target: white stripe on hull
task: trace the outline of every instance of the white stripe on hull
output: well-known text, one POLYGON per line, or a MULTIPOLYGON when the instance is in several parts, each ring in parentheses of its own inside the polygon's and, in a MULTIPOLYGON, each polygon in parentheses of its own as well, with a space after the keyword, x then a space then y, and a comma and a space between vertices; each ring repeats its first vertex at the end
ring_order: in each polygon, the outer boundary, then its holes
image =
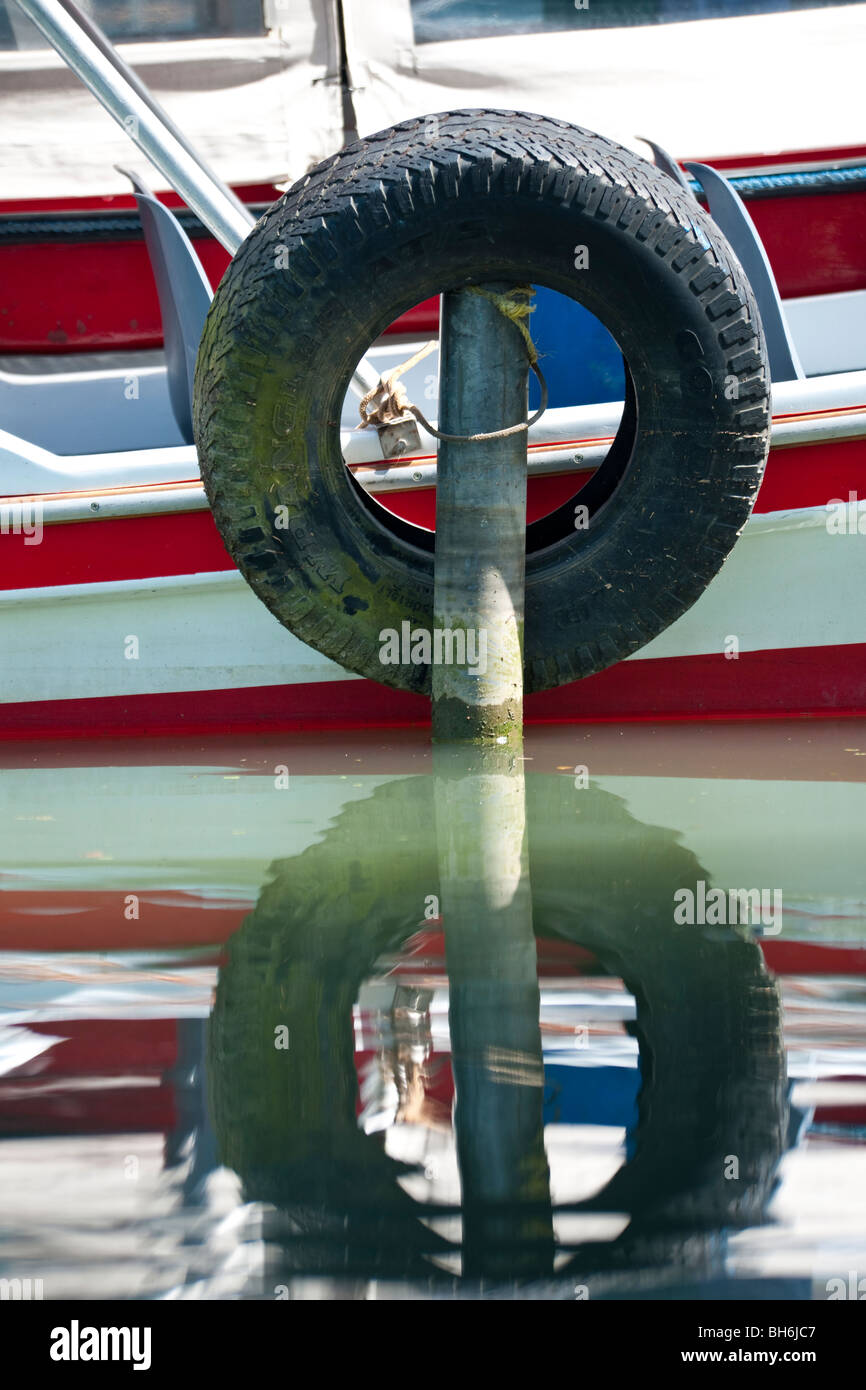
MULTIPOLYGON (((0 688, 3 702, 60 700, 346 680, 350 675, 286 631, 253 594, 237 570, 212 573, 0 592, 0 688), (124 655, 128 637, 137 637, 139 657, 130 660, 124 655)), ((829 534, 828 511, 822 507, 753 516, 725 566, 691 610, 631 659, 661 659, 723 652, 728 637, 736 636, 740 652, 866 643, 866 536, 829 534)))
POLYGON ((726 637, 737 636, 740 652, 866 643, 866 609, 862 600, 866 581, 866 536, 831 534, 826 527, 830 515, 825 507, 760 514, 751 518, 726 563, 696 603, 677 622, 629 659, 671 658, 724 652, 726 637))
POLYGON ((89 698, 346 680, 350 675, 288 632, 254 595, 237 570, 209 574, 64 586, 49 589, 8 591, 0 596, 0 667, 4 702, 89 698), (138 658, 128 659, 124 654, 129 636, 138 638, 138 658))

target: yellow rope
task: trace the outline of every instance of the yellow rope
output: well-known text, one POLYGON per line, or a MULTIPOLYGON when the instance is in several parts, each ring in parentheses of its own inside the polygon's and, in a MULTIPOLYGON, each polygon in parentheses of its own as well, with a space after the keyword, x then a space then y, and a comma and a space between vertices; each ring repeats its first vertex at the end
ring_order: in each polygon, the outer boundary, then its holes
POLYGON ((507 294, 494 293, 476 285, 466 286, 467 291, 483 296, 518 328, 524 340, 530 365, 534 366, 538 359, 538 354, 525 321, 535 310, 535 305, 529 302, 535 292, 531 285, 517 286, 507 294))

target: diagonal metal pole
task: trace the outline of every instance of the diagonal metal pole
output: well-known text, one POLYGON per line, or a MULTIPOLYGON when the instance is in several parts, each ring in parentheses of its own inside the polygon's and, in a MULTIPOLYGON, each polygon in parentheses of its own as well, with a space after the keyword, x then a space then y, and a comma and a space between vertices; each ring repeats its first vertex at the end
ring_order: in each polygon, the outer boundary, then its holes
POLYGON ((226 249, 233 255, 253 225, 249 215, 242 212, 171 130, 167 128, 150 104, 132 86, 122 71, 76 20, 73 13, 55 0, 18 0, 19 6, 45 36, 69 66, 226 249))
MULTIPOLYGON (((526 518, 526 431, 488 440, 440 441, 438 450, 434 587, 433 696, 433 736, 435 742, 518 743, 522 737, 522 672, 526 518), (461 633, 466 659, 447 659, 461 656, 461 633)), ((476 292, 466 288, 444 294, 441 311, 439 428, 443 433, 463 436, 496 431, 526 420, 528 393, 528 359, 520 332, 489 296, 504 296, 515 287, 492 282, 476 292)))
POLYGON ((123 59, 90 15, 81 10, 74 0, 57 0, 57 2, 92 41, 107 60, 151 110, 161 124, 178 142, 196 162, 208 180, 232 203, 250 226, 254 225, 255 218, 234 192, 207 164, 202 157, 131 67, 123 59))
MULTIPOLYGON (((73 71, 232 257, 253 227, 255 219, 210 168, 164 112, 141 80, 130 70, 101 31, 79 12, 73 0, 16 0, 20 8, 37 27, 73 71)), ((352 389, 361 396, 378 383, 379 373, 363 358, 353 374, 352 389)))

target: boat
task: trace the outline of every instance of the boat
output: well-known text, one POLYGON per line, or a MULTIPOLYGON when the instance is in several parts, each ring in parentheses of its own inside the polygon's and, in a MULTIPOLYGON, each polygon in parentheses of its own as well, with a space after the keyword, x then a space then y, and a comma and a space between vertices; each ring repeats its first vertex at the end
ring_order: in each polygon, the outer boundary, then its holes
MULTIPOLYGON (((144 289, 143 260, 159 242, 135 231, 135 205, 146 209, 149 191, 139 182, 132 193, 18 199, 0 204, 0 264, 15 272, 16 311, 0 318, 3 494, 0 503, 0 738, 28 737, 423 725, 429 720, 429 700, 347 672, 287 631, 252 594, 224 546, 202 487, 195 448, 172 399, 171 371, 151 354, 179 300, 171 274, 144 289)), ((753 512, 730 558, 692 608, 640 650, 593 676, 527 697, 527 721, 836 717, 866 714, 866 623, 860 598, 866 578, 866 504, 861 499, 866 458, 866 272, 860 228, 866 195, 866 146, 840 143, 810 149, 802 141, 787 149, 671 161, 659 145, 654 156, 693 195, 746 209, 735 248, 745 264, 770 266, 762 315, 776 313, 790 354, 773 374, 771 451, 753 512)), ((616 388, 617 353, 602 325, 541 287, 533 330, 550 378, 550 410, 528 437, 528 521, 537 521, 572 497, 605 458, 623 410, 616 388), (577 382, 568 358, 580 342, 590 367, 577 382)), ((358 432, 357 399, 349 392, 342 412, 344 456, 355 481, 388 510, 429 536, 435 517, 436 442, 421 429, 419 444, 387 457, 374 431, 358 432)), ((383 377, 437 338, 438 303, 427 298, 396 319, 370 349, 366 361, 383 377)), ((174 221, 199 269, 186 267, 203 299, 224 272, 229 256, 189 212, 174 221)), ((240 201, 258 213, 276 191, 274 168, 235 182, 240 201)), ((416 402, 435 397, 435 355, 404 372, 407 391, 416 402)), ((648 36, 670 59, 694 25, 648 36)), ((453 63, 478 62, 479 44, 444 44, 453 63)), ((160 196, 157 223, 181 200, 160 196)), ((358 62, 376 66, 359 36, 358 62)), ((825 15, 844 34, 843 15, 825 15)))

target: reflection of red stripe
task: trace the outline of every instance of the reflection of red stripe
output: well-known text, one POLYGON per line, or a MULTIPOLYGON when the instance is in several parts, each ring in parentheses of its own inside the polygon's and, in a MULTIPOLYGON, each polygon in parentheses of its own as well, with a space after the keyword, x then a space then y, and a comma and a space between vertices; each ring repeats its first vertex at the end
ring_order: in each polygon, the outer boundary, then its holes
POLYGON ((841 1107, 837 1106, 816 1107, 812 1121, 812 1125, 832 1125, 840 1127, 861 1127, 866 1126, 866 1107, 860 1106, 841 1107))
MULTIPOLYGON (((853 976, 866 975, 866 945, 850 947, 766 938, 759 938, 758 942, 768 967, 775 975, 834 976, 853 976)), ((598 972, 596 957, 586 949, 571 943, 540 939, 536 942, 539 978, 555 978, 567 974, 584 975, 598 972)), ((447 976, 444 934, 430 933, 422 948, 403 955, 389 973, 407 979, 421 979, 432 972, 447 976)))
MULTIPOLYGON (((149 891, 139 893, 140 920, 127 922, 123 915, 126 893, 110 890, 25 890, 0 888, 0 950, 30 952, 76 952, 220 946, 237 930, 256 902, 215 901, 191 892, 160 893, 149 891)), ((758 940, 769 968, 780 975, 866 975, 866 946, 831 945, 765 937, 758 940)), ((446 945, 440 919, 432 919, 407 940, 391 969, 393 975, 411 976, 428 970, 445 971, 446 945)), ((586 974, 598 969, 595 955, 584 946, 555 938, 537 939, 538 973, 546 978, 564 973, 586 974)), ((82 1024, 33 1025, 36 1031, 72 1035, 82 1024)), ((220 956, 210 953, 205 960, 197 956, 196 964, 216 964, 220 956)))
MULTIPOLYGON (((802 717, 866 716, 866 643, 743 652, 735 662, 719 654, 621 662, 585 680, 526 697, 525 712, 527 723, 613 722, 638 719, 655 722, 802 717)), ((99 698, 3 704, 0 739, 184 734, 261 732, 263 725, 272 730, 331 730, 369 727, 400 728, 429 725, 430 703, 426 697, 390 689, 373 681, 341 681, 99 698)))
POLYGON ((216 902, 189 892, 137 892, 139 919, 128 921, 124 914, 130 890, 44 891, 0 890, 0 950, 45 951, 93 951, 105 949, 168 948, 187 946, 217 945, 237 929, 254 904, 229 900, 216 902))
MULTIPOLYGON (((866 1106, 861 1104, 848 1106, 836 1104, 816 1107, 812 1123, 816 1125, 834 1125, 842 1127, 860 1127, 866 1125, 866 1106)), ((821 1079, 827 1083, 840 1083, 850 1082, 855 1085, 862 1086, 864 1081, 863 1075, 847 1075, 836 1077, 826 1077, 821 1079)))
POLYGON ((786 941, 777 938, 763 937, 759 941, 767 966, 777 975, 831 975, 850 976, 866 974, 866 945, 851 947, 836 945, 825 945, 812 942, 786 941))
MULTIPOLYGON (((698 719, 682 723, 646 721, 633 725, 624 739, 616 723, 599 723, 577 735, 572 725, 530 725, 525 739, 535 773, 572 772, 575 762, 575 736, 581 740, 585 759, 591 760, 593 776, 694 777, 724 780, 843 782, 866 782, 866 761, 849 751, 864 731, 860 721, 835 718, 809 722, 808 740, 792 740, 785 721, 731 722, 724 731, 724 746, 713 760, 707 758, 708 726, 698 719)), ((50 768, 144 767, 180 770, 203 769, 210 775, 215 764, 232 766, 241 777, 273 775, 274 764, 289 762, 292 776, 341 776, 345 767, 345 732, 339 728, 320 730, 315 739, 257 727, 252 733, 211 735, 205 740, 174 735, 143 738, 132 736, 61 738, 0 744, 0 768, 11 770, 32 769, 34 762, 50 768)), ((385 741, 377 728, 353 729, 352 743, 367 775, 407 776, 430 773, 430 747, 426 729, 414 727, 391 731, 385 741)))
POLYGON ((27 1031, 61 1038, 61 1041, 15 1072, 42 1077, 48 1075, 69 1075, 110 1076, 138 1074, 160 1075, 177 1061, 177 1036, 175 1019, 131 1019, 125 1020, 85 1018, 80 1019, 27 1023, 27 1031))
MULTIPOLYGON (((777 974, 844 975, 866 974, 866 946, 846 947, 764 937, 758 940, 768 966, 777 974)), ((568 941, 550 938, 539 938, 536 943, 539 974, 552 975, 565 970, 579 974, 597 966, 597 957, 585 948, 568 941)), ((445 965, 446 943, 444 932, 434 923, 419 930, 404 946, 397 969, 404 974, 419 969, 419 958, 445 965)))
POLYGON ((27 1134, 122 1133, 168 1133, 175 1125, 174 1088, 168 1085, 74 1089, 63 1087, 52 1093, 40 1089, 44 1083, 24 1079, 0 1083, 0 1133, 20 1137, 27 1134))
MULTIPOLYGON (((440 918, 431 919, 404 943, 397 961, 389 973, 408 975, 426 968, 428 962, 445 972, 446 940, 440 918)), ((536 943, 539 975, 552 976, 565 972, 577 974, 590 973, 598 968, 596 956, 589 950, 572 942, 553 938, 539 938, 536 943)))
MULTIPOLYGON (((0 579, 2 590, 222 571, 234 568, 208 509, 195 512, 77 522, 45 526, 41 545, 27 545, 25 535, 2 535, 4 564, 0 579)), ((831 498, 847 501, 850 490, 866 496, 866 438, 773 450, 755 508, 757 513, 825 505, 831 498)), ((587 473, 546 475, 528 480, 527 503, 529 521, 543 516, 574 494, 587 473)), ((435 525, 435 488, 424 488, 377 495, 377 500, 407 521, 432 529, 435 525)))
POLYGON ((174 1019, 114 1019, 85 1018, 72 1020, 50 1020, 26 1025, 28 1031, 61 1039, 48 1049, 0 1080, 0 1134, 168 1133, 175 1124, 174 1089, 164 1074, 178 1062, 177 1025, 174 1019), (120 1085, 104 1084, 111 1078, 133 1078, 146 1084, 120 1085))

